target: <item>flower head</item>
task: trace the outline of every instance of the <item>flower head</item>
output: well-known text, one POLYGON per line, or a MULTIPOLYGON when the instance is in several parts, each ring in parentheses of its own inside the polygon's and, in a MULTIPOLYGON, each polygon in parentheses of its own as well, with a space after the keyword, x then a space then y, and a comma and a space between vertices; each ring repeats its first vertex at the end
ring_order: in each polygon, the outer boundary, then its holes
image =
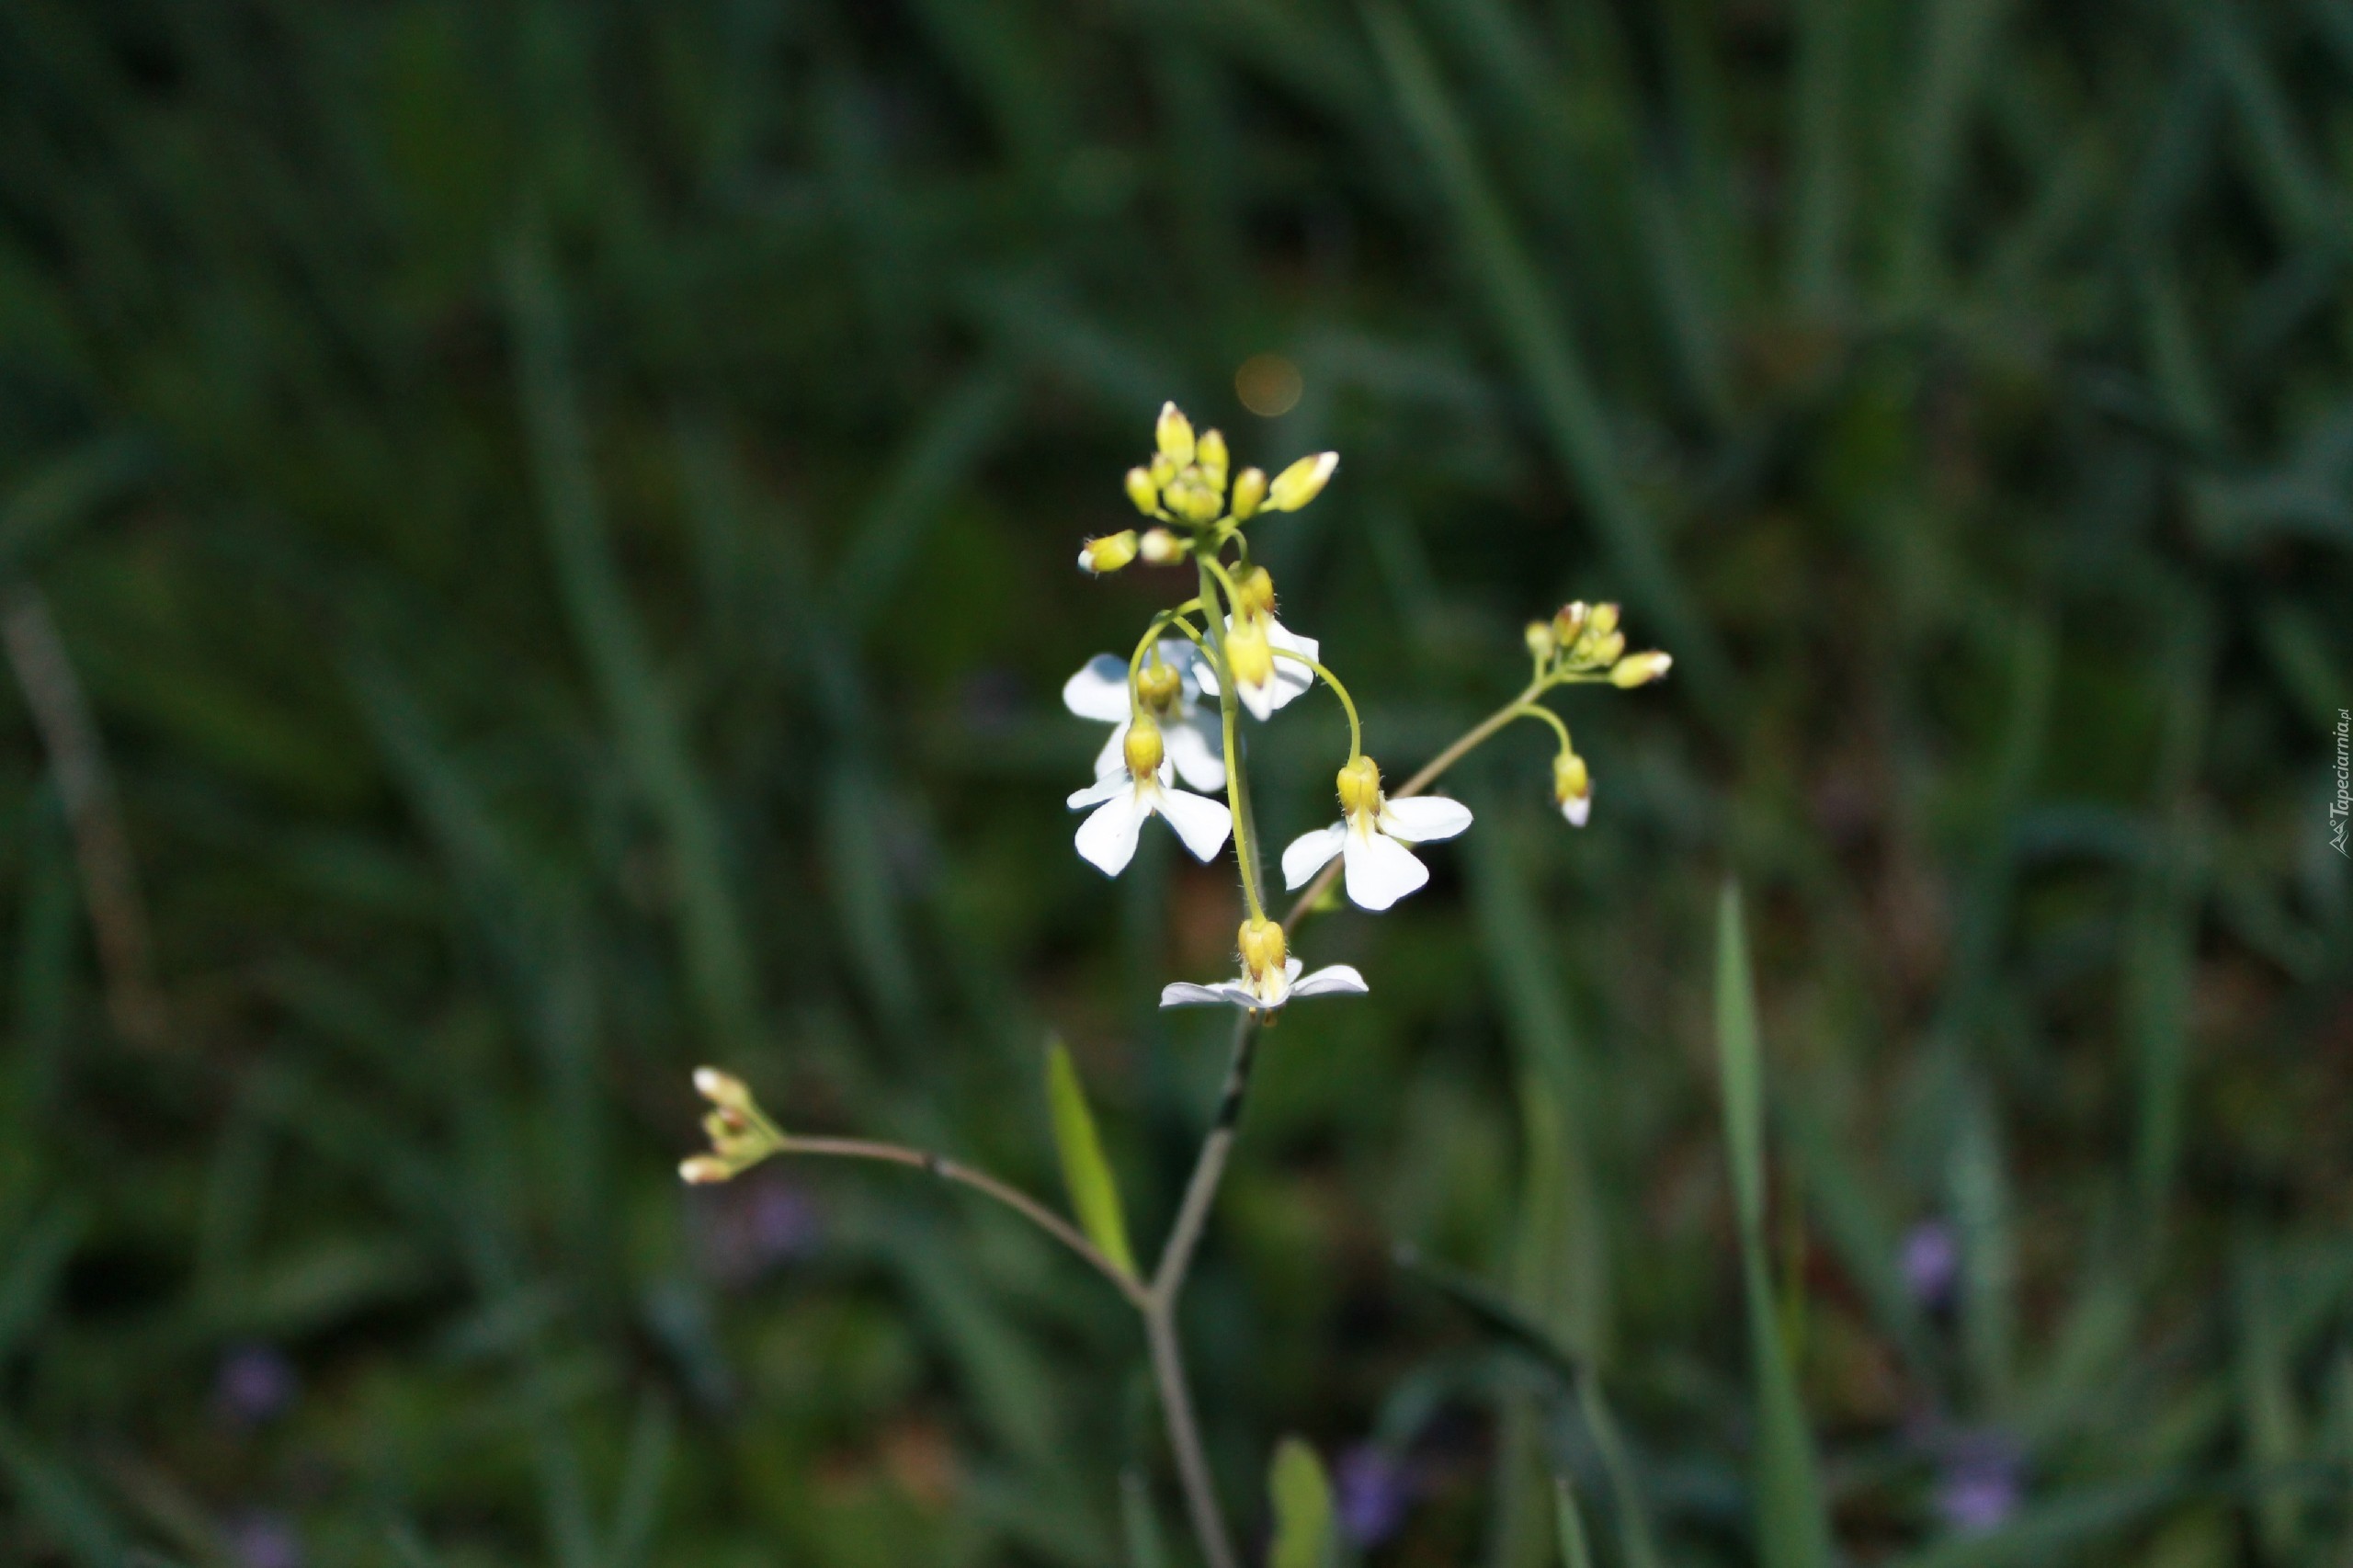
POLYGON ((1344 818, 1338 823, 1300 836, 1286 848, 1281 861, 1288 889, 1302 888, 1336 855, 1344 858, 1346 890, 1353 902, 1367 910, 1382 911, 1427 882, 1429 871, 1405 846, 1450 838, 1465 831, 1473 819, 1469 809, 1452 799, 1427 796, 1389 801, 1381 789, 1379 769, 1370 757, 1358 756, 1339 771, 1336 787, 1344 818))
POLYGON ((1113 732, 1096 759, 1095 772, 1098 780, 1120 771, 1131 721, 1139 702, 1160 730, 1167 755, 1181 779, 1193 790, 1214 793, 1226 783, 1220 718, 1199 705, 1207 662, 1189 642, 1174 638, 1160 641, 1139 668, 1134 692, 1130 691, 1127 664, 1111 654, 1098 654, 1066 681, 1062 694, 1068 710, 1082 718, 1113 724, 1113 732))
POLYGON ((1206 863, 1219 852, 1231 830, 1232 815, 1225 804, 1171 786, 1174 771, 1167 758, 1162 730, 1148 715, 1137 715, 1121 742, 1121 767, 1068 798, 1067 805, 1074 810, 1095 808, 1078 828, 1074 841, 1080 856, 1108 875, 1118 876, 1131 860, 1143 822, 1154 814, 1162 815, 1194 858, 1206 863))
POLYGON ((1161 1007, 1225 1004, 1260 1012, 1277 1010, 1292 998, 1337 994, 1365 994, 1369 989, 1358 971, 1349 965, 1331 965, 1302 975, 1302 961, 1289 956, 1282 925, 1258 915, 1244 921, 1236 939, 1242 972, 1236 981, 1209 985, 1176 982, 1163 988, 1161 1007))

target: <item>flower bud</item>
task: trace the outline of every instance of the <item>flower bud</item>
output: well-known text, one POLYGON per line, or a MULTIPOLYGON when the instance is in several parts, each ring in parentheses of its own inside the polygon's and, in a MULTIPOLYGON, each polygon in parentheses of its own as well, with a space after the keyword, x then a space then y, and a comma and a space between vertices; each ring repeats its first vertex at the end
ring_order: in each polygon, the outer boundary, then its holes
POLYGON ((1607 602, 1592 607, 1587 622, 1587 631, 1596 639, 1607 638, 1618 630, 1620 622, 1620 607, 1615 603, 1607 602))
POLYGON ((1352 818, 1361 813, 1378 812, 1382 802, 1380 770, 1371 757, 1360 755, 1353 758, 1338 771, 1336 783, 1339 801, 1345 816, 1352 818))
POLYGON ((1155 438, 1158 452, 1176 467, 1180 468, 1194 461, 1196 448, 1194 430, 1189 421, 1172 401, 1165 403, 1156 423, 1155 438))
POLYGON ((1565 648, 1573 645, 1583 632, 1590 612, 1589 608, 1582 601, 1573 601, 1555 613, 1552 622, 1553 633, 1559 645, 1565 648))
POLYGON ((1270 511, 1295 511, 1310 503, 1322 492, 1337 465, 1338 453, 1329 451, 1299 460, 1288 467, 1272 481, 1264 508, 1270 511))
POLYGON ((1224 642, 1225 659, 1236 681, 1242 686, 1255 687, 1262 686, 1273 677, 1273 656, 1262 624, 1257 617, 1237 617, 1226 634, 1224 642))
POLYGON ((1550 662, 1559 646, 1552 621, 1529 621, 1524 629, 1525 642, 1533 657, 1540 662, 1550 662))
POLYGON ((753 1102, 750 1091, 740 1078, 714 1067, 704 1066, 697 1069, 693 1075, 694 1087, 700 1096, 722 1109, 740 1114, 747 1110, 753 1102))
POLYGON ((1244 970, 1254 978, 1268 976, 1283 971, 1288 955, 1284 931, 1280 923, 1263 917, 1253 917, 1245 921, 1240 927, 1238 941, 1239 952, 1244 970))
POLYGON ((1197 524, 1205 524, 1215 520, 1222 510, 1223 503, 1219 494, 1204 482, 1198 470, 1188 469, 1180 473, 1163 492, 1163 499, 1169 511, 1183 519, 1197 524))
POLYGON ((1157 565, 1170 564, 1181 559, 1183 552, 1181 543, 1176 535, 1166 528, 1155 527, 1143 531, 1140 537, 1139 549, 1141 557, 1147 564, 1157 565))
POLYGON ((1620 689, 1631 689, 1664 677, 1671 665, 1673 657, 1665 652, 1650 651, 1631 655, 1620 660, 1610 671, 1609 679, 1620 689))
POLYGON ((1608 667, 1617 664, 1624 652, 1625 639, 1623 633, 1614 631, 1598 637, 1593 636, 1589 630, 1582 653, 1585 661, 1596 666, 1608 667))
POLYGON ((1148 713, 1138 712, 1132 715, 1123 745, 1124 759, 1131 776, 1138 778, 1149 778, 1156 774, 1162 763, 1165 752, 1161 731, 1148 713))
POLYGON ((1225 439, 1219 430, 1212 428, 1201 434, 1196 445, 1194 460, 1212 488, 1221 492, 1224 489, 1228 472, 1229 455, 1225 439))
POLYGON ((1272 611, 1276 597, 1270 574, 1263 567, 1253 566, 1235 578, 1235 614, 1242 617, 1254 617, 1272 611))
POLYGON ((1079 554, 1078 562, 1081 569, 1097 575, 1120 570, 1134 560, 1138 551, 1138 537, 1135 530, 1131 529, 1087 540, 1079 554))
POLYGON ((695 1155, 682 1161, 678 1170, 682 1179, 692 1185, 711 1185, 728 1181, 734 1173, 728 1164, 715 1155, 695 1155))
POLYGON ((1147 475, 1157 488, 1165 488, 1173 482, 1181 467, 1164 454, 1156 453, 1151 460, 1147 469, 1147 475))
POLYGON ((1556 804, 1571 825, 1582 827, 1588 820, 1591 804, 1591 785, 1587 767, 1582 756, 1573 752, 1564 752, 1556 757, 1554 765, 1554 792, 1556 804))
POLYGON ((1230 511, 1235 520, 1247 520, 1258 511, 1267 493, 1268 480, 1263 470, 1253 467, 1243 470, 1234 479, 1230 511))
POLYGON ((1141 466, 1128 470, 1125 479, 1126 494, 1139 511, 1148 517, 1159 516, 1158 483, 1149 471, 1141 466))
POLYGON ((1154 657, 1139 670, 1136 680, 1137 695, 1145 708, 1153 712, 1165 713, 1170 710, 1181 692, 1182 679, 1176 669, 1154 657))

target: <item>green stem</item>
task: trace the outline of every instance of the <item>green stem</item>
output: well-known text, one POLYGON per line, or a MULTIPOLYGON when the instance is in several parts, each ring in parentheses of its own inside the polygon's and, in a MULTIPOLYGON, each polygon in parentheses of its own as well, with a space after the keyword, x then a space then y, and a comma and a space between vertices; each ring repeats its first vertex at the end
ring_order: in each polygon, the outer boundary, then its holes
POLYGON ((1345 710, 1351 734, 1349 762, 1362 755, 1361 732, 1358 710, 1344 685, 1324 665, 1313 659, 1288 649, 1271 648, 1272 655, 1306 665, 1336 694, 1345 710))
POLYGON ((1225 638, 1211 584, 1213 577, 1226 588, 1231 605, 1232 585, 1217 563, 1205 557, 1197 557, 1201 570, 1209 653, 1218 677, 1223 748, 1236 858, 1247 909, 1252 919, 1264 918, 1246 782, 1240 762, 1237 685, 1225 654, 1225 638))
POLYGON ((1198 642, 1199 638, 1181 618, 1188 611, 1202 608, 1202 599, 1197 597, 1179 606, 1161 610, 1154 615, 1136 646, 1129 662, 1129 682, 1132 692, 1144 655, 1154 647, 1161 633, 1173 624, 1198 642))
POLYGON ((1519 711, 1523 716, 1539 719, 1548 723, 1557 733, 1564 754, 1573 754, 1574 748, 1567 727, 1555 712, 1540 703, 1531 701, 1520 705, 1519 711))

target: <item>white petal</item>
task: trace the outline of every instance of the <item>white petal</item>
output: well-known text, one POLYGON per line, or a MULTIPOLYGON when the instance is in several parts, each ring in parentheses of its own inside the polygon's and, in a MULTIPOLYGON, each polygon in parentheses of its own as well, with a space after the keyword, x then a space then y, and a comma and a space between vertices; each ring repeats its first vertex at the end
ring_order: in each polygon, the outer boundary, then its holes
POLYGON ((1209 697, 1215 698, 1221 694, 1212 661, 1205 656, 1197 657, 1193 671, 1193 678, 1200 692, 1209 697))
POLYGON ((1347 834, 1344 846, 1346 887, 1350 899, 1361 907, 1375 912, 1388 909, 1401 898, 1423 886, 1430 876, 1426 867, 1403 845, 1378 832, 1351 831, 1347 834))
POLYGON ((1185 783, 1198 791, 1211 792, 1222 790, 1225 782, 1222 727, 1199 715, 1166 728, 1163 731, 1165 754, 1185 783))
POLYGON ((1095 783, 1070 795, 1066 800, 1068 809, 1076 810, 1095 806, 1131 790, 1132 786, 1122 762, 1116 776, 1099 774, 1095 783))
MULTIPOLYGON (((1278 689, 1273 705, 1279 708, 1307 690, 1313 684, 1314 675, 1308 666, 1294 660, 1276 658, 1274 682, 1278 689)), ((1270 616, 1266 624, 1270 649, 1290 651, 1312 660, 1320 658, 1320 645, 1317 640, 1298 635, 1288 631, 1270 616)))
POLYGON ((1152 805, 1164 816, 1196 859, 1206 862, 1216 857, 1231 830, 1232 813, 1225 804, 1181 790, 1162 789, 1152 805))
POLYGON ((1378 824, 1381 831, 1404 843, 1417 844, 1451 838, 1467 829, 1473 818, 1469 807, 1447 797, 1425 796, 1386 801, 1378 824))
POLYGON ((1584 827, 1589 819, 1592 804, 1592 798, 1589 791, 1583 795, 1572 798, 1561 804, 1562 814, 1572 826, 1584 827))
POLYGON ((1280 695, 1279 666, 1277 676, 1265 682, 1255 684, 1238 683, 1238 695, 1243 706, 1256 718, 1262 722, 1270 717, 1272 711, 1288 699, 1280 695))
POLYGON ((1129 717, 1131 704, 1125 663, 1114 655, 1104 653, 1094 657, 1066 681, 1062 693, 1066 708, 1076 716, 1099 722, 1122 722, 1129 717))
POLYGON ((1094 766, 1097 779, 1125 774, 1124 741, 1130 726, 1124 716, 1114 728, 1105 744, 1099 751, 1094 766))
POLYGON ((1172 983, 1164 986, 1159 1006, 1165 1008, 1191 1006, 1231 1005, 1233 999, 1225 993, 1232 988, 1225 986, 1207 986, 1190 983, 1172 983))
POLYGON ((1336 856, 1341 853, 1347 831, 1346 823, 1336 823, 1297 837, 1284 850, 1280 860, 1287 891, 1295 891, 1302 887, 1336 856))
POLYGON ((1297 980, 1290 990, 1293 999, 1321 994, 1367 994, 1370 988, 1361 975, 1354 967, 1343 963, 1319 969, 1297 980))
POLYGON ((1125 791, 1099 806, 1080 826, 1074 840, 1080 856, 1110 876, 1118 876, 1132 859, 1142 821, 1149 812, 1138 792, 1125 791))

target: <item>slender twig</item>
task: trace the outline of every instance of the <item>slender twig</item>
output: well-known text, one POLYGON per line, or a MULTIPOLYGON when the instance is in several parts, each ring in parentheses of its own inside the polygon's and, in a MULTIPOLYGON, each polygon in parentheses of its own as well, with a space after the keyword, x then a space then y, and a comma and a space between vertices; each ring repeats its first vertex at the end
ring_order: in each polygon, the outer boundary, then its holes
POLYGON ((169 1039, 165 1006, 152 976, 149 932, 133 859, 95 720, 44 597, 33 586, 16 586, 0 601, 0 636, 50 759, 57 793, 70 824, 86 908, 99 958, 108 1011, 119 1035, 140 1046, 160 1046, 169 1039))
POLYGON ((878 1141, 792 1134, 784 1138, 779 1153, 874 1161, 915 1168, 983 1193, 1029 1220, 1108 1278, 1139 1312, 1150 1312, 1152 1301, 1143 1284, 1113 1262, 1070 1222, 1026 1193, 988 1174, 928 1151, 878 1141))

